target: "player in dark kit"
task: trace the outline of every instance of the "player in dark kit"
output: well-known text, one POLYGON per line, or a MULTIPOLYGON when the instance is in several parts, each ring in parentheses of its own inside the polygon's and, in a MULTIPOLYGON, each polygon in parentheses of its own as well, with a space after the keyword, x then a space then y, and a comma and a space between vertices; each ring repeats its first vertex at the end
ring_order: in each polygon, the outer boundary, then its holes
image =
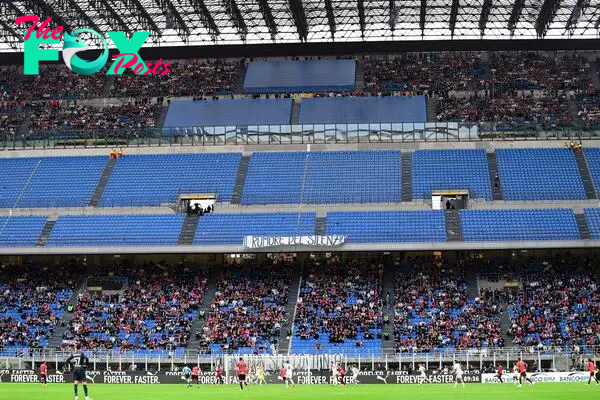
POLYGON ((503 369, 502 364, 498 364, 497 373, 497 378, 502 385, 503 381, 503 378, 502 378, 504 370, 503 369))
POLYGON ((246 376, 248 373, 248 367, 241 357, 240 357, 239 361, 236 366, 236 373, 238 377, 239 383, 241 390, 243 390, 245 385, 247 390, 249 390, 249 388, 246 380, 246 376))
POLYGON ((75 400, 78 400, 78 384, 82 384, 86 400, 91 400, 88 396, 88 390, 86 382, 86 370, 89 364, 89 359, 83 352, 79 346, 79 352, 72 355, 65 361, 74 367, 73 371, 74 391, 75 396, 75 400))
POLYGON ((597 385, 598 384, 600 383, 596 374, 596 365, 594 361, 590 358, 588 360, 588 370, 590 374, 590 376, 588 380, 588 384, 591 384, 592 377, 595 381, 597 385))
POLYGON ((40 376, 40 380, 43 388, 47 386, 47 365, 45 361, 43 361, 39 368, 40 376))

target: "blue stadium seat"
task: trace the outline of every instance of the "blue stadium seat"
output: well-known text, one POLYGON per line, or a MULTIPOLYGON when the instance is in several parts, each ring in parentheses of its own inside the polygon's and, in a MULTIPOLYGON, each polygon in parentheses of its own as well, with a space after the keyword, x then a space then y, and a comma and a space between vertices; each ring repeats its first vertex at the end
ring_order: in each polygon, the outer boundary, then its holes
POLYGON ((32 247, 36 245, 47 219, 45 216, 16 216, 14 217, 0 217, 0 247, 32 247))
POLYGON ((538 149, 496 149, 496 155, 501 188, 504 200, 579 200, 587 198, 573 151, 569 149, 559 148, 542 148, 538 149))
POLYGON ((94 215, 62 216, 57 219, 46 246, 56 247, 61 246, 96 246, 139 245, 175 245, 178 240, 185 216, 181 214, 151 214, 141 215, 94 215))
POLYGON ((464 241, 514 241, 537 240, 580 240, 581 238, 575 216, 571 209, 505 209, 501 210, 460 210, 461 223, 464 241))
POLYGON ((0 178, 0 207, 26 207, 30 208, 39 207, 83 207, 88 205, 103 171, 108 158, 103 156, 87 157, 69 157, 13 158, 0 160, 0 166, 3 172, 0 178))
POLYGON ((310 204, 345 203, 380 203, 401 201, 401 163, 399 151, 332 151, 330 152, 260 152, 252 154, 242 197, 242 204, 295 204, 300 202, 310 204))
POLYGON ((584 153, 590 173, 592 178, 596 193, 599 194, 600 184, 600 148, 585 148, 584 153))
POLYGON ((412 194, 413 198, 421 199, 430 198, 433 190, 458 189, 469 189, 471 198, 480 198, 492 201, 492 192, 487 158, 485 150, 417 150, 412 155, 411 167, 412 183, 412 194))
POLYGON ((444 212, 440 210, 428 210, 426 211, 383 211, 361 212, 329 212, 327 218, 327 235, 346 235, 345 243, 385 242, 446 242, 446 229, 444 212))
POLYGON ((596 240, 600 240, 600 209, 596 208, 589 208, 584 210, 584 213, 592 239, 596 240))
POLYGON ((163 203, 175 203, 179 193, 216 193, 219 201, 230 201, 241 157, 241 153, 217 153, 213 154, 179 154, 157 155, 128 155, 118 160, 99 203, 100 206, 158 206, 163 203))
POLYGON ((242 244, 244 237, 249 235, 262 236, 315 235, 316 213, 300 213, 300 219, 298 213, 252 213, 250 214, 209 214, 201 217, 197 229, 193 243, 197 245, 218 244, 242 244))

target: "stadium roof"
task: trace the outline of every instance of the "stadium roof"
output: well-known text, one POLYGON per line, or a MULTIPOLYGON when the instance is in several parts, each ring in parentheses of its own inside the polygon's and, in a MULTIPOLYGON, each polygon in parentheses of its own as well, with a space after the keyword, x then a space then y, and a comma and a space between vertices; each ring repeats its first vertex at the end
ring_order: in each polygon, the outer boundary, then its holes
POLYGON ((88 28, 101 32, 112 30, 124 31, 129 34, 135 30, 152 30, 151 44, 157 46, 323 42, 345 42, 407 40, 543 38, 597 38, 600 24, 600 0, 306 0, 1 0, 0 5, 0 51, 21 51, 24 29, 13 24, 20 15, 35 14, 41 18, 54 17, 51 26, 62 25, 69 30, 88 28))

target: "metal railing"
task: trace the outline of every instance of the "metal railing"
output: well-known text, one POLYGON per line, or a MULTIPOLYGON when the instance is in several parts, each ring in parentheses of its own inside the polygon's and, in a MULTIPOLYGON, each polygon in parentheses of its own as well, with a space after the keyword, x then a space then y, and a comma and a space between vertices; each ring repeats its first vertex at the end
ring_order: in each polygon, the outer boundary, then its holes
POLYGON ((493 140, 498 141, 595 139, 600 138, 600 124, 591 124, 582 126, 553 123, 513 122, 438 122, 400 123, 377 123, 355 124, 349 123, 327 124, 214 126, 147 128, 139 128, 126 130, 84 131, 69 130, 30 132, 26 134, 5 134, 0 137, 0 150, 30 149, 128 147, 254 145, 277 144, 391 143, 414 142, 445 142, 493 140))
MULTIPOLYGON (((449 349, 424 353, 388 353, 370 354, 346 352, 342 354, 335 353, 303 355, 274 354, 242 355, 253 364, 280 365, 284 362, 301 361, 297 368, 325 369, 333 362, 356 363, 379 368, 400 370, 408 368, 414 369, 419 364, 424 364, 427 369, 439 369, 457 362, 464 364, 468 370, 493 370, 499 362, 508 367, 519 358, 526 360, 533 370, 552 370, 563 371, 582 367, 587 359, 600 357, 600 347, 591 347, 575 351, 571 348, 560 347, 539 349, 533 347, 521 348, 509 348, 455 350, 449 349)), ((90 360, 90 368, 94 370, 121 370, 170 371, 181 370, 183 365, 197 364, 207 366, 224 365, 225 358, 236 358, 241 355, 230 352, 223 352, 218 354, 204 353, 189 350, 173 352, 166 351, 143 351, 90 350, 86 352, 90 360)), ((59 370, 65 368, 65 361, 72 353, 50 349, 13 349, 0 351, 0 369, 33 369, 42 361, 46 361, 52 369, 59 370)))

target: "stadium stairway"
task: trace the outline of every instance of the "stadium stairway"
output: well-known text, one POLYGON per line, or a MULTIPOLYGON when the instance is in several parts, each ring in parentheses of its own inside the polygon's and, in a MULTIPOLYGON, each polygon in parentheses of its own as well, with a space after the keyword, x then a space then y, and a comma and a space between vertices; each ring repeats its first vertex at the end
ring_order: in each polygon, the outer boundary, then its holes
POLYGON ((250 160, 251 155, 243 155, 240 161, 238 172, 234 186, 232 195, 231 204, 235 204, 237 205, 241 204, 243 189, 245 184, 249 166, 250 160))
POLYGON ((115 79, 115 75, 107 75, 106 78, 105 83, 102 90, 102 95, 99 97, 106 98, 110 97, 110 93, 114 84, 115 79))
POLYGON ((293 325, 301 280, 303 269, 303 265, 301 261, 296 261, 293 267, 291 284, 288 293, 288 302, 286 306, 286 317, 281 326, 281 331, 277 346, 279 354, 289 354, 291 343, 291 335, 288 339, 288 330, 293 329, 293 325))
POLYGON ((498 171, 496 156, 497 155, 493 152, 487 154, 489 169, 490 181, 492 184, 493 201, 502 200, 502 194, 500 186, 500 182, 498 182, 498 186, 495 185, 494 179, 498 171))
POLYGON ((383 279, 383 293, 384 299, 388 292, 390 295, 390 302, 383 309, 383 313, 382 317, 385 321, 386 316, 390 319, 388 324, 383 323, 382 335, 389 334, 389 340, 382 340, 382 354, 394 353, 395 351, 394 329, 395 305, 395 279, 396 269, 395 265, 392 264, 385 267, 383 279))
POLYGON ((355 90, 358 92, 362 92, 364 89, 364 67, 361 59, 356 61, 355 76, 355 90))
POLYGON ((99 180, 93 195, 90 200, 89 205, 91 207, 96 207, 100 200, 105 189, 109 179, 116 164, 117 160, 113 159, 109 159, 106 164, 102 174, 99 180))
POLYGON ((202 332, 207 320, 210 309, 210 306, 217 290, 217 277, 222 273, 221 268, 212 267, 210 269, 209 278, 205 294, 203 298, 202 303, 198 308, 198 316, 203 310, 205 314, 205 318, 198 318, 193 321, 190 329, 191 335, 186 348, 193 354, 198 351, 199 342, 196 338, 196 332, 202 332))
POLYGON ((243 89, 247 71, 248 67, 247 63, 244 62, 244 64, 240 71, 239 77, 233 86, 233 93, 240 94, 238 93, 243 93, 243 89))
POLYGON ((583 183, 587 198, 590 200, 597 199, 597 195, 592 179, 587 161, 582 150, 574 152, 577 164, 583 183))
MULTIPOLYGON (((54 349, 60 347, 63 339, 63 335, 72 319, 73 319, 73 313, 65 312, 62 317, 61 321, 56 327, 53 335, 48 342, 48 348, 54 349)), ((87 278, 81 278, 77 283, 72 295, 68 302, 65 306, 65 311, 68 306, 73 306, 74 309, 76 309, 78 304, 79 298, 79 294, 83 294, 87 288, 87 278)))
POLYGON ((582 213, 575 213, 575 216, 580 233, 583 240, 590 240, 592 239, 587 220, 584 214, 582 213))
POLYGON ((458 210, 445 210, 446 232, 446 236, 448 241, 463 241, 463 236, 462 232, 460 219, 460 215, 458 210))
POLYGON ((327 229, 327 218, 325 217, 318 217, 316 218, 315 231, 315 235, 322 235, 322 236, 326 235, 327 229))
POLYGON ((402 184, 402 202, 412 202, 412 192, 411 169, 412 153, 408 152, 403 152, 401 155, 401 162, 402 184))
POLYGON ((290 116, 290 124, 295 125, 299 124, 300 111, 301 105, 298 99, 293 99, 291 115, 290 116))
POLYGON ((437 98, 430 96, 429 95, 426 99, 426 113, 427 121, 430 122, 437 122, 436 114, 437 106, 437 98))
POLYGON ((58 217, 58 215, 52 215, 50 216, 49 216, 40 235, 36 244, 36 247, 42 247, 46 246, 47 243, 50 235, 58 217))
POLYGON ((192 245, 197 228, 199 222, 200 216, 199 214, 187 214, 184 220, 179 236, 178 240, 177 245, 192 245))

